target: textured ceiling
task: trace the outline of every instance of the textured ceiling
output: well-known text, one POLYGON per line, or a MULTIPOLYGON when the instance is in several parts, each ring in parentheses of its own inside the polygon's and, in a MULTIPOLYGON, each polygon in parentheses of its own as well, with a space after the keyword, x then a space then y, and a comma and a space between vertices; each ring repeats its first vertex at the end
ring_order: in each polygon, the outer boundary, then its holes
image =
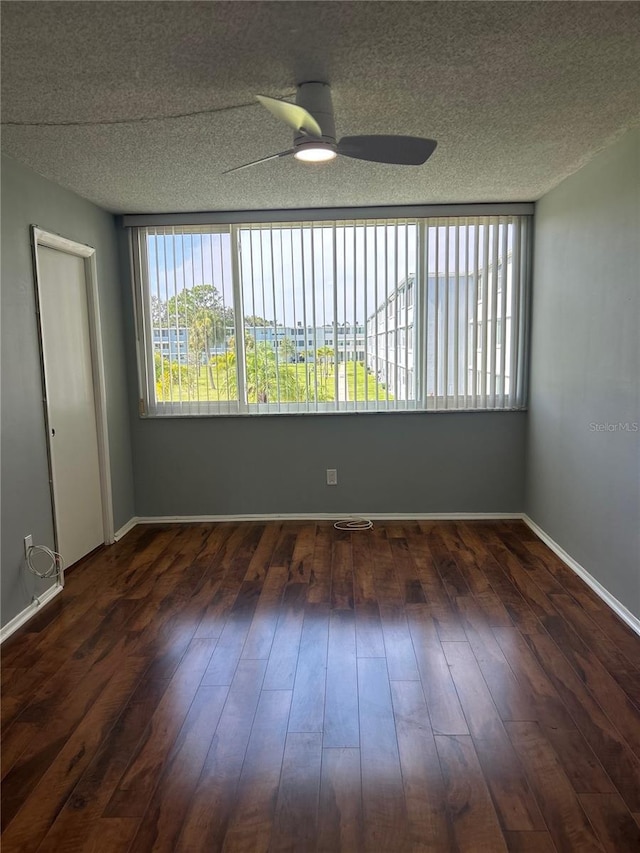
POLYGON ((640 121, 640 2, 594 2, 2 2, 2 150, 46 176, 113 212, 153 212, 525 200, 535 200, 640 121), (433 157, 423 167, 400 167, 360 162, 344 158, 318 168, 286 158, 226 176, 224 170, 290 147, 292 134, 252 99, 256 93, 286 97, 304 80, 324 80, 332 85, 338 135, 397 133, 433 137, 440 143, 433 157), (123 123, 51 126, 42 123, 119 122, 123 123), (199 116, 160 118, 203 111, 199 116))

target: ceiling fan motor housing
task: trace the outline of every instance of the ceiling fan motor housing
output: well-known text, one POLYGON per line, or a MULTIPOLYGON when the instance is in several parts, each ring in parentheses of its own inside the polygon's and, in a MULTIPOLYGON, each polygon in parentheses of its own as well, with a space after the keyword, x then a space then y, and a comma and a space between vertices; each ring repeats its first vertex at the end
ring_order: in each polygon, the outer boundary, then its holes
MULTIPOLYGON (((304 108, 316 119, 322 130, 322 135, 319 139, 335 149, 336 145, 336 138, 334 117, 330 85, 320 82, 307 82, 299 84, 296 96, 296 104, 304 108)), ((294 148, 318 145, 318 137, 301 133, 297 133, 294 138, 294 148)))

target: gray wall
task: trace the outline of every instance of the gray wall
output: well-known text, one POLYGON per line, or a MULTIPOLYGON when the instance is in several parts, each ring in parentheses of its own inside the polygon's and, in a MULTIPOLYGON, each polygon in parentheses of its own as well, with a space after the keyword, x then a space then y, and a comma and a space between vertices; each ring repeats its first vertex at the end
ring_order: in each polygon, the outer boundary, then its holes
POLYGON ((136 420, 133 429, 136 481, 136 507, 139 515, 282 513, 328 513, 517 512, 523 509, 525 413, 507 412, 503 413, 397 414, 369 414, 136 420), (338 468, 338 486, 326 486, 326 468, 338 468))
POLYGON ((633 131, 543 198, 536 208, 532 323, 531 379, 527 468, 527 509, 529 516, 635 615, 640 617, 640 432, 618 430, 617 424, 640 424, 640 131, 633 131), (616 431, 596 425, 616 425, 616 431))
POLYGON ((33 224, 96 248, 97 267, 108 404, 108 427, 111 455, 114 518, 116 530, 134 516, 134 500, 122 317, 122 305, 117 257, 116 232, 113 217, 90 203, 48 181, 15 161, 2 156, 2 559, 1 568, 3 625, 28 606, 34 593, 42 593, 50 583, 38 580, 24 569, 23 537, 31 532, 35 543, 53 546, 53 530, 48 475, 29 225, 33 224))

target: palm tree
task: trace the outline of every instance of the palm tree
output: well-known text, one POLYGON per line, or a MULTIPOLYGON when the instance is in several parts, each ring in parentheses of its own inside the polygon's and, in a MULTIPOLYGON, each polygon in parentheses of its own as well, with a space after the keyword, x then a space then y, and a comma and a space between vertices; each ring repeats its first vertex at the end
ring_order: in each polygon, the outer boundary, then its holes
POLYGON ((191 320, 190 333, 190 349, 195 361, 198 376, 199 378, 203 354, 208 354, 209 344, 212 340, 214 331, 214 320, 210 311, 200 309, 191 320))
POLYGON ((271 401, 285 402, 298 400, 299 394, 299 388, 297 374, 291 365, 278 363, 275 350, 268 342, 258 344, 252 352, 246 354, 246 378, 247 398, 249 402, 265 403, 271 401))
POLYGON ((278 352, 282 360, 289 362, 294 362, 296 359, 297 352, 295 344, 290 338, 283 338, 279 344, 278 348, 278 352))
POLYGON ((236 357, 235 347, 231 347, 223 354, 219 354, 210 358, 209 363, 209 370, 212 381, 213 387, 218 389, 218 399, 237 400, 237 392, 236 357))
MULTIPOLYGON (((267 342, 262 342, 245 352, 246 374, 245 378, 246 394, 248 403, 293 402, 304 398, 305 392, 301 385, 294 365, 279 362, 274 348, 267 342)), ((213 357, 221 398, 237 399, 237 380, 235 351, 229 350, 226 354, 213 357)))
POLYGON ((156 387, 157 398, 161 401, 172 402, 180 400, 189 400, 193 398, 196 392, 196 384, 193 372, 188 365, 184 365, 164 357, 157 351, 154 356, 156 387))
POLYGON ((329 364, 333 359, 335 354, 334 349, 328 346, 321 346, 316 353, 316 357, 321 364, 323 369, 323 376, 325 380, 327 379, 329 370, 329 364))

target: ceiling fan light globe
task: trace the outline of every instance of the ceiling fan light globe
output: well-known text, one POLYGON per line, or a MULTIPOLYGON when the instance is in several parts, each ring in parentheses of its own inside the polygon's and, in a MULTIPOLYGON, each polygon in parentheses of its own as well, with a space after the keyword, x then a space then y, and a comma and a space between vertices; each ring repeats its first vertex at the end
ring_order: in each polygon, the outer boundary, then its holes
POLYGON ((334 159, 337 155, 335 150, 331 147, 327 145, 306 145, 298 148, 295 152, 294 157, 300 161, 314 163, 327 162, 334 159))

